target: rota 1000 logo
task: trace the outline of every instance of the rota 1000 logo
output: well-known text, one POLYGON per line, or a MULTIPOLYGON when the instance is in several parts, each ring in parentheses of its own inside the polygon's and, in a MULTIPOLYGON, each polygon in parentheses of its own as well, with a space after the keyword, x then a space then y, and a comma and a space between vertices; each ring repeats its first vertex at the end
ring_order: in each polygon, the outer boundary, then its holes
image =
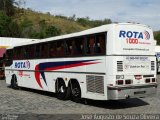
POLYGON ((28 61, 24 61, 26 62, 15 62, 15 68, 28 68, 29 70, 30 66, 30 62, 28 61))
POLYGON ((140 32, 134 31, 130 31, 120 30, 119 35, 120 38, 126 38, 127 45, 128 44, 149 44, 151 43, 147 41, 150 39, 150 35, 148 31, 140 32), (141 41, 140 43, 139 39, 146 40, 142 42, 141 41))

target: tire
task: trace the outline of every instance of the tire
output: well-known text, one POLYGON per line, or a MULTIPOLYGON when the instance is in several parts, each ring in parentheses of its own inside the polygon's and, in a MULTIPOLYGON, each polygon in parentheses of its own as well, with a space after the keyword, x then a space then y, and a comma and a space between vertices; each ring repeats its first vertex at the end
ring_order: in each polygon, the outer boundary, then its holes
POLYGON ((16 75, 12 76, 11 83, 11 87, 14 89, 19 89, 19 88, 16 76, 14 76, 16 75))
POLYGON ((74 102, 79 102, 77 103, 81 102, 81 90, 78 82, 76 81, 77 82, 73 83, 75 81, 72 81, 71 90, 71 97, 74 102))
POLYGON ((57 98, 61 100, 65 100, 69 98, 70 94, 70 89, 66 87, 65 82, 62 80, 57 80, 56 85, 56 94, 57 98))

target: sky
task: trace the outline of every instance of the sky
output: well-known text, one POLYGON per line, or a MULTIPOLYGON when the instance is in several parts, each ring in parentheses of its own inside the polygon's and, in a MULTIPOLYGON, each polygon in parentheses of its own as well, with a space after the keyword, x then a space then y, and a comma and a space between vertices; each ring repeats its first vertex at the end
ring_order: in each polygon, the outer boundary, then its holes
POLYGON ((58 15, 71 16, 76 15, 76 17, 87 17, 87 16, 91 19, 97 19, 99 20, 107 18, 112 20, 112 22, 131 22, 140 23, 148 25, 155 31, 160 30, 160 0, 24 0, 25 4, 22 6, 26 8, 31 8, 32 10, 39 11, 45 13, 49 12, 54 15, 58 15))

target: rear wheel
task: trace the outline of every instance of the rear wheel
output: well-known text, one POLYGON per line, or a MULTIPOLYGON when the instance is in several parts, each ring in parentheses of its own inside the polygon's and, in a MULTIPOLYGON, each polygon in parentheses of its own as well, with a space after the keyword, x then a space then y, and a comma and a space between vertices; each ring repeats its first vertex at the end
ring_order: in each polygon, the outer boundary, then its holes
POLYGON ((77 102, 81 102, 81 90, 78 82, 76 81, 77 82, 73 81, 72 80, 71 91, 71 96, 73 101, 77 102), (73 82, 74 82, 74 83, 73 84, 73 82))
POLYGON ((66 86, 64 81, 62 80, 57 80, 56 85, 56 95, 58 99, 64 100, 68 99, 70 91, 69 90, 66 86))

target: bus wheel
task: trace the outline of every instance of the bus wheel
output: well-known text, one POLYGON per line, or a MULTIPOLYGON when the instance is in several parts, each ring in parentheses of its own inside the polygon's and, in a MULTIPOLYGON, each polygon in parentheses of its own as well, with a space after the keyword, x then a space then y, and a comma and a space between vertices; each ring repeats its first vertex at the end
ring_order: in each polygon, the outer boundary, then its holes
POLYGON ((68 92, 67 94, 68 90, 66 86, 64 81, 62 80, 57 80, 56 83, 56 95, 58 99, 65 100, 67 99, 67 96, 68 92))
POLYGON ((14 76, 16 75, 12 76, 11 83, 11 87, 14 89, 18 89, 19 88, 16 76, 14 76))
POLYGON ((75 81, 72 81, 71 90, 71 96, 73 101, 77 102, 81 102, 81 90, 78 82, 76 81, 77 82, 73 83, 75 81))

